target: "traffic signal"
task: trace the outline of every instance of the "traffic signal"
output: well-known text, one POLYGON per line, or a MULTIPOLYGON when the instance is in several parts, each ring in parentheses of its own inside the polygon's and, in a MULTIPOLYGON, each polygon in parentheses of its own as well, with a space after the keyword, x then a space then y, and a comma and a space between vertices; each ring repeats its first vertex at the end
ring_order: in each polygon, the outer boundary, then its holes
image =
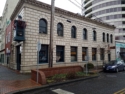
POLYGON ((25 29, 26 25, 25 21, 19 20, 15 20, 14 23, 14 41, 16 41, 20 42, 25 40, 25 29))

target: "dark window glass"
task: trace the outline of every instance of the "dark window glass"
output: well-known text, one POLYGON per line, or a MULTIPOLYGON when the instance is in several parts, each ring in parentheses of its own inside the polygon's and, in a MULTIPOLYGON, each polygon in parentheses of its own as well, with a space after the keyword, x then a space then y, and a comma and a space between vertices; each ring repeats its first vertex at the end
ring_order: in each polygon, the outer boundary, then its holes
POLYGON ((83 29, 83 39, 86 40, 87 38, 87 29, 83 29))
POLYGON ((76 61, 77 61, 77 47, 71 47, 71 62, 76 61))
POLYGON ((125 4, 125 0, 121 0, 121 4, 125 4))
POLYGON ((93 41, 96 41, 96 31, 93 31, 93 41))
POLYGON ((125 24, 125 21, 122 21, 122 24, 125 24))
POLYGON ((82 50, 82 61, 87 61, 88 60, 87 55, 87 51, 88 51, 87 47, 83 47, 82 50))
POLYGON ((96 49, 97 48, 92 48, 92 60, 96 60, 96 51, 97 53, 96 49))
POLYGON ((74 26, 72 26, 71 31, 71 38, 76 38, 76 27, 74 26))
POLYGON ((107 34, 107 42, 109 42, 109 34, 107 34))
POLYGON ((39 33, 42 33, 47 34, 47 21, 44 19, 40 19, 39 22, 39 33))
POLYGON ((56 62, 64 62, 64 46, 56 46, 56 62))
POLYGON ((57 32, 58 36, 63 36, 63 27, 62 23, 58 23, 57 26, 57 32))
POLYGON ((41 50, 39 52, 39 63, 48 63, 48 45, 41 45, 41 50))
POLYGON ((105 42, 105 33, 103 33, 103 42, 105 42))
POLYGON ((100 48, 100 60, 104 60, 104 55, 105 51, 104 53, 104 48, 100 48))
POLYGON ((113 37, 114 36, 110 35, 110 42, 113 43, 113 37))

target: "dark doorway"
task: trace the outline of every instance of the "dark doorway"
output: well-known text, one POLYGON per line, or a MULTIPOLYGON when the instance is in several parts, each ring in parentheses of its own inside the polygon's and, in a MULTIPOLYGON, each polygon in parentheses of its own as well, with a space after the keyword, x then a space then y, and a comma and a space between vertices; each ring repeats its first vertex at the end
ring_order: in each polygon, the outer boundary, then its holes
POLYGON ((108 61, 111 61, 111 57, 109 53, 108 56, 108 61))
POLYGON ((7 54, 7 64, 9 64, 9 56, 7 54))
POLYGON ((18 70, 22 69, 20 68, 21 62, 21 56, 20 47, 21 45, 17 46, 16 45, 16 50, 17 48, 16 53, 16 58, 17 66, 17 70, 18 70))

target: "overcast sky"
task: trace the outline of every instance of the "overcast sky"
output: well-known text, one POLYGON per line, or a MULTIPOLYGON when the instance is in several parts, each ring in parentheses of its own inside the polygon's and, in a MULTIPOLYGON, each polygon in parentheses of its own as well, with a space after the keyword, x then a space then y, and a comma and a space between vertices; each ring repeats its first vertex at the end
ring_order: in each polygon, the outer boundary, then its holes
MULTIPOLYGON (((55 5, 56 7, 59 7, 61 8, 75 13, 81 13, 81 9, 79 8, 80 7, 81 0, 55 0, 55 5), (70 1, 74 2, 75 4, 77 4, 77 6, 72 3, 70 1), (78 6, 78 7, 77 7, 78 6)), ((0 16, 2 16, 3 10, 4 9, 4 5, 5 5, 6 0, 0 0, 0 16)), ((51 0, 38 0, 38 1, 41 1, 45 3, 51 4, 51 0)))

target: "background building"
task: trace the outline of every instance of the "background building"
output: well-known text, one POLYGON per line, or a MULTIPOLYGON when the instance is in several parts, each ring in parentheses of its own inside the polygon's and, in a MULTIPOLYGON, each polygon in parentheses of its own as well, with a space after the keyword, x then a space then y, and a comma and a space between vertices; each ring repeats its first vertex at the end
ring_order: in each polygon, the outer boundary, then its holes
POLYGON ((5 39, 6 29, 7 27, 10 23, 11 22, 10 17, 12 14, 19 0, 6 0, 6 5, 5 3, 4 9, 2 14, 1 27, 1 41, 0 39, 1 43, 1 46, 0 51, 1 59, 2 59, 1 63, 5 65, 7 64, 7 60, 6 62, 7 58, 6 60, 7 56, 5 53, 5 39))
MULTIPOLYGON (((114 60, 115 58, 115 53, 114 49, 110 49, 111 46, 112 48, 115 44, 114 39, 114 31, 115 27, 93 20, 86 18, 83 16, 58 8, 56 8, 55 11, 54 25, 53 42, 53 65, 54 67, 59 66, 68 66, 79 65, 83 66, 88 62, 92 62, 95 66, 98 64, 102 64, 104 60, 105 61, 110 60, 114 60), (109 37, 105 37, 105 35, 107 36, 109 37)), ((39 68, 48 68, 48 59, 49 49, 48 51, 50 40, 50 22, 51 6, 47 4, 34 0, 21 0, 18 4, 13 13, 11 17, 12 22, 13 20, 17 19, 18 15, 21 15, 23 19, 22 20, 26 22, 25 37, 25 41, 17 42, 19 41, 12 41, 12 47, 10 51, 11 55, 10 61, 8 65, 12 68, 20 71, 21 72, 30 72, 31 69, 36 69, 37 63, 37 43, 39 39, 41 46, 41 48, 39 52, 39 59, 40 59, 38 63, 39 68)), ((12 38, 15 39, 15 37, 12 38)), ((20 36, 22 35, 17 35, 20 36)))
MULTIPOLYGON (((1 37, 1 29, 2 31, 1 26, 2 17, 0 17, 0 49, 1 47, 1 40, 2 42, 1 37)), ((0 64, 2 62, 1 55, 0 56, 0 64)))
MULTIPOLYGON (((83 0, 81 1, 85 3, 83 5, 84 9, 84 12, 83 10, 85 17, 87 17, 92 19, 96 19, 98 21, 106 23, 113 25, 117 26, 116 27, 115 32, 115 38, 116 42, 122 42, 121 44, 123 43, 124 45, 125 41, 125 0, 83 0)), ((120 46, 122 47, 118 48, 121 49, 122 53, 124 51, 125 53, 125 47, 120 46)))

